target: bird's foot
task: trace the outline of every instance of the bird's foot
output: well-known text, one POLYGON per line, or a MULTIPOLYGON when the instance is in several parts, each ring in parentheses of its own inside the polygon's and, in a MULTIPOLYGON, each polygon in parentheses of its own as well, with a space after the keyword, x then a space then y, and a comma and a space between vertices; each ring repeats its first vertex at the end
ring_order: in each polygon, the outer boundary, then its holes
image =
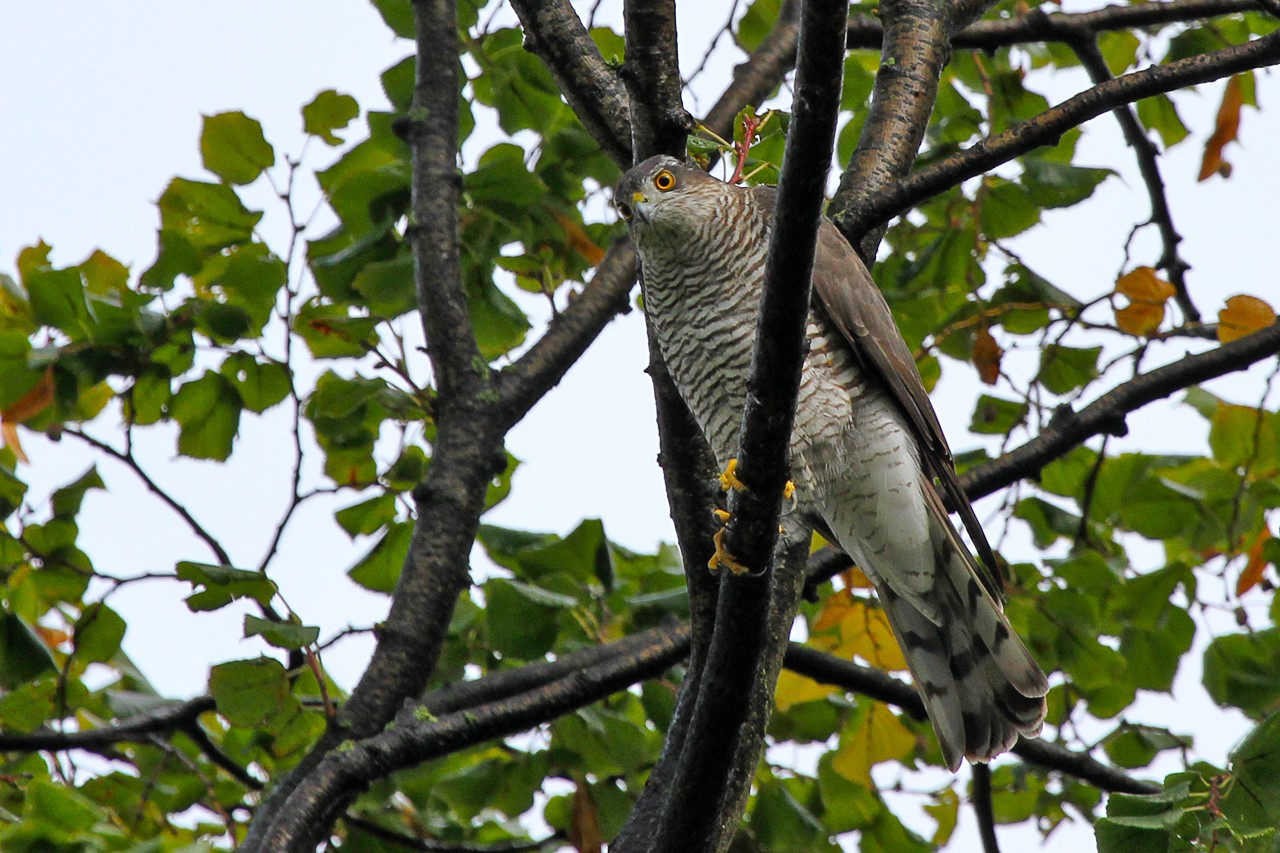
MULTIPOLYGON (((708 562, 708 567, 714 571, 722 567, 726 568, 732 573, 736 575, 746 574, 750 571, 748 567, 737 562, 731 554, 725 549, 724 540, 728 528, 723 527, 712 537, 716 550, 708 562)), ((728 513, 724 513, 725 518, 721 520, 727 520, 728 513)), ((724 511, 717 511, 718 517, 724 511)))
POLYGON ((739 491, 745 491, 747 487, 736 475, 736 469, 738 462, 736 458, 729 460, 723 472, 719 475, 719 480, 722 491, 729 492, 730 490, 739 491))

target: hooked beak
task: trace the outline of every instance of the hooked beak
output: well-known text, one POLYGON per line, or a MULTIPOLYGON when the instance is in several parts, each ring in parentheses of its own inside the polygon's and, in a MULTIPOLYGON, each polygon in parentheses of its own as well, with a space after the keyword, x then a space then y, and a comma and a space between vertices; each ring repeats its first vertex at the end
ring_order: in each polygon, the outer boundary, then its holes
POLYGON ((631 207, 634 215, 647 225, 650 223, 653 211, 653 205, 644 193, 637 191, 632 193, 631 207))

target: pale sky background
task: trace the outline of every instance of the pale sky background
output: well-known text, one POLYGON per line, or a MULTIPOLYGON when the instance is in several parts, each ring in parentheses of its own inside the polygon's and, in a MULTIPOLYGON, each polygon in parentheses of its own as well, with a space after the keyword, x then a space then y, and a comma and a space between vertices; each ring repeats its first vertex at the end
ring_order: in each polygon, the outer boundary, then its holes
MULTIPOLYGON (((413 49, 392 37, 370 5, 360 0, 230 0, 216 4, 134 0, 127 5, 63 0, 10 6, 0 40, 9 73, 0 77, 0 103, 9 119, 0 140, 0 270, 14 275, 16 252, 42 238, 53 245, 56 264, 78 263, 97 246, 141 272, 155 259, 156 199, 173 175, 207 179, 197 152, 201 115, 239 109, 261 121, 279 159, 302 150, 300 107, 325 88, 351 93, 365 110, 386 108, 377 75, 413 49)), ((603 517, 610 538, 641 551, 673 539, 661 484, 641 318, 636 311, 613 322, 588 354, 510 436, 508 449, 523 460, 511 498, 484 520, 508 526, 566 533, 587 517, 603 517)), ((1262 113, 1245 110, 1240 143, 1227 150, 1236 170, 1230 180, 1194 181, 1223 84, 1176 100, 1194 136, 1161 159, 1194 297, 1208 320, 1230 295, 1247 291, 1280 305, 1274 251, 1280 171, 1280 81, 1263 71, 1257 84, 1262 113)), ((176 458, 174 429, 162 427, 139 432, 138 458, 224 543, 239 566, 256 566, 288 498, 288 420, 282 406, 260 420, 246 417, 230 465, 176 458)), ((1121 178, 1105 181, 1093 202, 1056 214, 1011 244, 1058 285, 1084 299, 1108 290, 1120 271, 1128 227, 1148 216, 1147 196, 1112 118, 1104 116, 1090 125, 1078 162, 1120 169, 1121 178)), ((258 655, 264 645, 240 639, 242 610, 192 616, 182 603, 187 585, 163 581, 132 584, 109 601, 130 623, 124 647, 163 694, 184 697, 204 692, 210 663, 258 655)), ((344 494, 303 507, 271 572, 291 606, 327 638, 347 625, 368 626, 384 618, 388 599, 355 587, 343 573, 372 542, 351 543, 332 521, 331 511, 363 498, 344 494)), ((212 561, 212 556, 124 467, 106 459, 99 468, 110 490, 90 493, 81 516, 81 543, 100 571, 121 575, 170 570, 177 559, 212 561)), ((1198 654, 1187 656, 1174 697, 1147 696, 1134 718, 1195 733, 1201 755, 1219 764, 1245 730, 1242 716, 1213 708, 1200 688, 1198 654)), ((1130 437, 1111 448, 1197 452, 1206 447, 1207 424, 1177 401, 1150 407, 1129 418, 1130 437)), ((94 457, 71 438, 56 444, 24 432, 32 504, 42 509, 50 491, 82 474, 94 457)), ((957 452, 980 445, 966 429, 978 387, 970 367, 947 361, 939 411, 957 452)), ((681 4, 684 72, 697 66, 708 34, 722 26, 730 3, 681 4)), ((345 686, 356 682, 371 642, 357 637, 326 652, 325 665, 345 686)), ((268 211, 262 234, 280 250, 285 219, 264 182, 244 193, 249 206, 268 211)), ((712 104, 738 54, 727 46, 699 81, 699 113, 712 104)), ((1056 102, 1087 85, 1082 74, 1035 75, 1029 84, 1056 102)), ((1210 386, 1238 402, 1256 404, 1266 370, 1210 386)), ((308 211, 318 196, 305 171, 332 163, 334 152, 314 142, 306 150, 300 209, 308 211)), ((1048 850, 1078 850, 1091 844, 1092 833, 1079 826, 1054 833, 1048 850)), ((980 850, 970 811, 963 809, 954 851, 980 850)), ((1160 255, 1152 228, 1135 241, 1132 263, 1151 263, 1160 255)), ((999 831, 1007 849, 1026 849, 1040 838, 1026 826, 999 831)), ((1007 366, 1034 365, 1035 351, 1010 353, 1007 366)), ((118 444, 108 417, 90 433, 118 444)), ((1149 568, 1161 564, 1158 548, 1136 550, 1149 568)), ((1005 547, 1013 554, 1027 536, 1015 528, 1005 547)), ((1156 346, 1150 364, 1181 350, 1156 346)), ((911 824, 928 836, 933 822, 915 817, 911 824)), ((537 316, 546 316, 541 302, 521 302, 537 316)), ((978 509, 988 515, 999 506, 988 499, 978 509)), ((362 138, 355 124, 346 138, 362 138)))

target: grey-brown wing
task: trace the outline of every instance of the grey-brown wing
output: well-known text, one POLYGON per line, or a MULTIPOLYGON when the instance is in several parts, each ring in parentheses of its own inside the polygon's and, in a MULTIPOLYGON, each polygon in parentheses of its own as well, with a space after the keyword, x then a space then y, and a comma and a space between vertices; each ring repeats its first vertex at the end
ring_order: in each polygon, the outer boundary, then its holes
POLYGON ((907 418, 917 440, 926 472, 936 479, 952 508, 959 514, 988 572, 978 573, 997 601, 1003 594, 1002 578, 993 552, 971 504, 960 485, 946 439, 911 352, 898 329, 888 305, 859 256, 831 222, 824 220, 820 229, 814 265, 813 288, 817 300, 834 326, 839 330, 863 368, 882 383, 907 418))

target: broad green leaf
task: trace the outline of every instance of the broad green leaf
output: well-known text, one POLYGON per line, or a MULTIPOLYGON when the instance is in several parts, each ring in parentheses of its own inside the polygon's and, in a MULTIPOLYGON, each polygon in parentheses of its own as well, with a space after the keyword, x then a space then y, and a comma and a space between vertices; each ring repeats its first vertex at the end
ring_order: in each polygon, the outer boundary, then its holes
POLYGON ((1259 719, 1272 711, 1280 701, 1280 629, 1271 628, 1248 634, 1232 634, 1215 638, 1205 650, 1203 664, 1203 683, 1211 698, 1219 704, 1238 707, 1251 717, 1259 719))
POLYGON ((170 403, 170 414, 181 425, 177 447, 180 453, 193 458, 223 460, 230 456, 239 425, 240 416, 243 405, 235 386, 225 377, 207 370, 201 378, 186 383, 180 387, 170 403))
POLYGON ((200 140, 200 149, 205 168, 231 184, 250 184, 275 163, 274 150, 264 137, 261 123, 237 111, 204 116, 200 140))
POLYGON ((1029 405, 984 395, 978 401, 969 427, 972 432, 983 434, 1006 434, 1024 421, 1029 411, 1029 405))
POLYGON ((314 644, 318 639, 320 631, 319 627, 307 626, 291 621, 279 622, 246 614, 244 618, 244 637, 261 636, 269 645, 288 650, 300 649, 314 644))
POLYGON ((126 623, 116 612, 100 602, 87 606, 75 624, 74 643, 76 658, 82 663, 108 661, 116 655, 126 631, 126 623))
POLYGON ((107 488, 95 465, 75 481, 55 491, 51 498, 52 511, 55 517, 70 518, 76 516, 80 511, 85 494, 90 490, 107 488))
POLYGON ((235 352, 228 356, 219 369, 220 374, 228 378, 237 391, 245 408, 257 413, 261 413, 284 400, 288 395, 292 384, 288 371, 282 364, 272 361, 258 361, 247 353, 235 352))
POLYGON ((1087 348, 1077 348, 1053 344, 1042 349, 1038 379, 1045 388, 1055 394, 1065 394, 1086 384, 1097 376, 1097 361, 1102 350, 1102 346, 1087 348))
POLYGON ((42 242, 36 246, 23 249, 18 258, 18 267, 34 318, 41 324, 60 330, 76 341, 84 341, 92 338, 95 321, 86 302, 84 286, 79 272, 75 268, 57 269, 52 266, 49 259, 51 247, 42 242))
POLYGON ((210 673, 209 690, 216 703, 218 712, 233 725, 249 727, 267 726, 269 720, 297 706, 297 699, 291 695, 286 671, 277 660, 261 657, 253 660, 234 661, 213 666, 210 673))
POLYGON ((363 355, 372 349, 377 342, 376 329, 379 320, 369 317, 351 316, 347 308, 339 305, 325 304, 313 299, 303 305, 294 321, 294 330, 301 335, 314 358, 343 358, 363 355))
POLYGON ((388 492, 339 510, 335 514, 335 518, 342 529, 353 539, 359 535, 369 535, 381 529, 395 519, 397 513, 395 495, 388 492))
POLYGON ((1174 103, 1167 95, 1163 94, 1137 101, 1137 112, 1140 122, 1148 129, 1158 133, 1165 148, 1170 148, 1182 141, 1189 135, 1189 130, 1180 118, 1174 103))
POLYGON ((0 616, 0 686, 10 690, 33 680, 42 673, 56 671, 57 667, 49 650, 32 629, 18 615, 4 611, 0 616))
MULTIPOLYGON (((194 249, 202 253, 210 253, 235 245, 250 242, 254 228, 263 214, 246 209, 233 189, 228 186, 175 178, 166 189, 158 201, 163 231, 173 231, 194 249)), ((183 249, 172 267, 186 273, 192 256, 183 249)), ((154 285, 167 289, 172 283, 167 267, 164 275, 157 276, 154 285)))
POLYGON ((333 146, 340 145, 343 140, 333 132, 347 127, 349 123, 359 115, 359 105, 352 96, 330 89, 321 92, 308 104, 302 110, 305 133, 320 137, 326 144, 333 146))
POLYGON ((399 522, 388 525, 387 531, 368 553, 357 562, 347 573, 352 580, 369 590, 391 594, 394 590, 410 546, 413 529, 412 523, 399 522))
POLYGON ((176 571, 178 579, 188 581, 198 590, 186 600, 189 609, 195 612, 215 610, 240 599, 251 599, 262 605, 268 604, 277 592, 275 582, 257 572, 229 567, 182 561, 177 564, 176 571))
POLYGON ((1027 189, 1033 203, 1044 208, 1057 208, 1073 206, 1088 198, 1102 181, 1115 173, 1111 169, 1085 168, 1035 157, 1024 160, 1024 172, 1021 182, 1027 189))
POLYGON ((527 660, 539 659, 550 650, 559 632, 558 612, 578 604, 575 599, 532 586, 503 579, 495 579, 487 582, 484 586, 487 603, 486 614, 490 646, 505 657, 527 660))
POLYGON ((1280 714, 1273 713, 1257 726, 1231 755, 1231 769, 1236 777, 1221 805, 1224 815, 1240 829, 1274 829, 1280 825, 1280 714))

